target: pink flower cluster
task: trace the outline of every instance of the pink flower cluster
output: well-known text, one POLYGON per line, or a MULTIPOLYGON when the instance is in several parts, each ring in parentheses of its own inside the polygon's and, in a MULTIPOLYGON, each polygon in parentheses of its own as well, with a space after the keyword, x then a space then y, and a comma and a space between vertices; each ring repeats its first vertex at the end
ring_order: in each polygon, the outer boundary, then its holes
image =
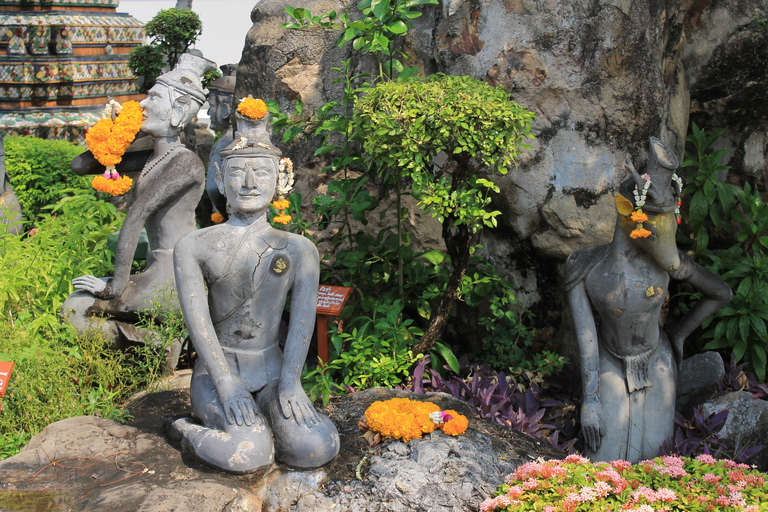
POLYGON ((580 455, 571 455, 562 461, 541 459, 521 466, 512 474, 507 476, 501 489, 502 495, 487 499, 480 504, 480 512, 537 510, 545 512, 570 512, 595 507, 626 512, 669 512, 673 510, 683 510, 682 505, 697 501, 708 510, 720 510, 725 507, 742 512, 759 512, 759 506, 747 504, 759 497, 764 498, 765 479, 761 473, 749 470, 749 466, 728 460, 717 460, 710 455, 701 455, 696 458, 699 464, 677 456, 666 456, 634 464, 622 460, 594 464, 580 455))
POLYGON ((645 486, 640 486, 630 494, 630 499, 639 504, 641 498, 645 500, 646 503, 654 503, 658 501, 669 502, 676 501, 678 498, 675 492, 666 488, 661 488, 657 491, 654 490, 645 486))

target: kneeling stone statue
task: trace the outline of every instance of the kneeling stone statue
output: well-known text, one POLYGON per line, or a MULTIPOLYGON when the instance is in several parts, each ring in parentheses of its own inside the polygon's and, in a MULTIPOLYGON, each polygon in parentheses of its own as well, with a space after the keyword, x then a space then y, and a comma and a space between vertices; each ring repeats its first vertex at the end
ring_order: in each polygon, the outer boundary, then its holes
POLYGON ((319 467, 334 458, 339 450, 339 436, 334 423, 316 411, 302 388, 300 377, 313 331, 319 275, 319 259, 316 247, 306 237, 272 228, 267 219, 268 209, 276 190, 281 152, 271 144, 266 127, 268 114, 257 120, 237 114, 239 129, 232 144, 221 152, 222 166, 216 173, 216 184, 229 203, 230 219, 225 223, 190 233, 177 242, 174 252, 175 274, 182 309, 191 339, 199 356, 194 368, 190 391, 195 418, 180 418, 167 425, 169 433, 202 462, 225 471, 241 474, 255 471, 278 460, 291 466, 303 468, 319 467), (278 329, 288 293, 291 297, 290 321, 284 351, 278 345, 278 329))
POLYGON ((615 198, 618 215, 613 240, 608 244, 576 252, 569 257, 564 268, 564 281, 574 320, 575 332, 579 345, 583 386, 582 428, 590 458, 594 461, 628 460, 632 462, 657 456, 660 445, 673 434, 677 372, 682 360, 684 339, 705 320, 730 301, 731 291, 724 281, 695 262, 684 252, 678 250, 675 242, 682 184, 675 171, 679 163, 672 150, 656 138, 651 138, 649 163, 643 176, 639 175, 628 159, 627 166, 632 176, 622 184, 615 198), (660 317, 670 278, 686 281, 704 296, 688 313, 675 321, 668 317, 665 328, 660 325, 660 317), (600 318, 599 332, 592 314, 593 306, 600 318))

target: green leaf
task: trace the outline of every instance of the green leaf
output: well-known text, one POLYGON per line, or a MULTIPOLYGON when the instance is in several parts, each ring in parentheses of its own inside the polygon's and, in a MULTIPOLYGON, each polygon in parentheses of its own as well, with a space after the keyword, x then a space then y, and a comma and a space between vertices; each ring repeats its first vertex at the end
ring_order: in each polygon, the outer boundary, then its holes
POLYGON ((440 342, 435 342, 434 349, 442 358, 448 365, 454 373, 459 374, 460 370, 460 365, 457 358, 453 352, 449 347, 444 344, 440 342))
POLYGON ((371 5, 372 13, 379 21, 383 20, 384 16, 390 8, 390 0, 372 0, 371 5))
POLYGON ((391 24, 386 25, 387 29, 393 33, 397 35, 403 34, 408 31, 408 27, 402 20, 398 20, 391 24))
POLYGON ((445 255, 436 250, 431 250, 422 254, 421 257, 425 259, 433 265, 436 266, 440 265, 445 259, 445 255))

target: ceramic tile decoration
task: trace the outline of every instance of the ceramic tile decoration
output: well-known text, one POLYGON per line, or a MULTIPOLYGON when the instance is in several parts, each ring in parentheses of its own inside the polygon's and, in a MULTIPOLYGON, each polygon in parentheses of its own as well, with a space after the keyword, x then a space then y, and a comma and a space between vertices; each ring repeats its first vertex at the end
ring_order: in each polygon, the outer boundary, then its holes
POLYGON ((128 14, 115 12, 119 0, 0 0, 0 135, 10 133, 62 138, 83 143, 85 130, 97 122, 102 104, 108 97, 142 99, 134 75, 128 66, 129 50, 144 42, 143 24, 128 14), (96 11, 88 8, 104 9, 96 11))

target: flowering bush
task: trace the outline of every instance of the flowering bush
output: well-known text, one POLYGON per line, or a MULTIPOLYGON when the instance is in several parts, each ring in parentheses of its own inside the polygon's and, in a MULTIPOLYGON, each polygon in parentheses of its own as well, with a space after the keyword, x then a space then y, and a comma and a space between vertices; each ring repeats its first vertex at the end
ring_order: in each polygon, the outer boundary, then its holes
POLYGON ((728 460, 717 460, 709 455, 701 455, 693 459, 674 456, 664 456, 634 464, 621 460, 604 463, 592 463, 587 459, 578 455, 569 455, 564 461, 556 460, 532 462, 519 467, 515 472, 507 477, 494 498, 487 499, 480 506, 480 512, 500 511, 511 512, 534 510, 543 512, 610 511, 644 512, 673 511, 725 512, 730 511, 759 512, 761 503, 768 501, 768 493, 763 475, 749 466, 728 460))

